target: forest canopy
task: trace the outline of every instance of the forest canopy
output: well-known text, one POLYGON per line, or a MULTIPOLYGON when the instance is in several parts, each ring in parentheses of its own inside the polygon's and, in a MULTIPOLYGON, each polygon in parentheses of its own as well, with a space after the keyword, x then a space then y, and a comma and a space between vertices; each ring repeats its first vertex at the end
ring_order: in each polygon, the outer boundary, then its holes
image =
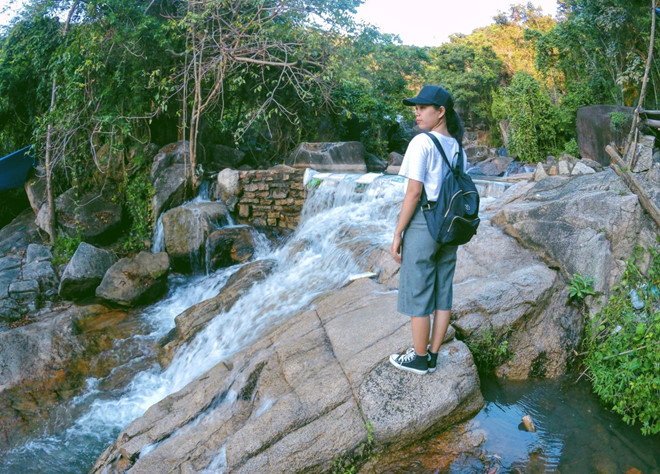
MULTIPOLYGON (((406 145, 397 132, 410 113, 399 101, 426 83, 440 83, 452 91, 468 128, 486 131, 493 145, 502 145, 498 123, 506 119, 515 125, 509 151, 527 161, 540 161, 548 154, 561 152, 575 140, 576 109, 589 104, 635 105, 647 55, 651 17, 648 2, 639 0, 566 0, 560 3, 557 19, 546 15, 531 3, 514 5, 494 18, 493 23, 466 35, 453 35, 447 44, 429 48, 402 45, 398 39, 353 20, 360 0, 257 0, 234 2, 218 0, 30 0, 0 36, 0 155, 33 143, 42 149, 48 123, 54 128, 54 160, 71 181, 92 165, 100 173, 116 167, 127 147, 153 142, 160 146, 184 138, 200 144, 219 143, 245 150, 255 167, 276 163, 302 140, 361 140, 369 151, 381 157, 406 145), (525 124, 541 135, 535 144, 516 138, 516 124, 521 135, 531 134, 519 129, 525 124), (112 151, 103 163, 96 152, 106 144, 112 151), (71 14, 67 35, 63 35, 67 13, 71 14), (53 80, 57 82, 55 98, 51 105, 53 80)), ((654 65, 646 105, 656 109, 660 72, 654 65)))

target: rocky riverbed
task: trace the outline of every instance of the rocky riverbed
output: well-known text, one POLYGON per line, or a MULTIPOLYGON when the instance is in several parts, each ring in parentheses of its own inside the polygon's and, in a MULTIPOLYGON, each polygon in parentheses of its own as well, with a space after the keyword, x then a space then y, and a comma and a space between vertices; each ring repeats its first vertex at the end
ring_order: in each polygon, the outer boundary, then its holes
MULTIPOLYGON (((127 423, 100 443, 111 444, 95 463, 95 472, 152 472, 175 466, 180 470, 224 469, 247 472, 298 469, 323 470, 352 458, 358 460, 365 451, 378 452, 394 442, 405 443, 438 432, 474 415, 483 404, 474 360, 467 345, 485 334, 507 341, 511 356, 497 367, 497 374, 506 378, 553 377, 564 373, 580 340, 584 322, 582 313, 569 304, 566 281, 575 272, 596 276, 598 290, 606 292, 616 280, 632 247, 655 245, 656 230, 635 198, 612 171, 521 182, 485 207, 478 236, 461 250, 455 279, 453 328, 442 348, 438 372, 422 378, 395 370, 386 357, 409 346, 409 321, 394 312, 398 269, 386 251, 402 190, 376 181, 349 192, 341 182, 323 184, 315 193, 314 211, 304 216, 297 232, 278 249, 253 252, 237 287, 228 270, 195 304, 175 310, 155 332, 140 323, 131 330, 152 334, 139 353, 144 362, 133 375, 122 372, 112 404, 125 405, 128 392, 147 402, 129 410, 127 423), (144 379, 162 380, 153 393, 135 392, 144 379), (374 272, 378 277, 348 281, 351 274, 374 272)), ((14 448, 40 430, 55 438, 72 426, 38 421, 54 412, 53 405, 67 405, 92 380, 103 385, 123 361, 99 364, 109 353, 111 341, 125 339, 127 313, 81 302, 74 304, 49 303, 22 325, 0 332, 3 444, 5 460, 18 459, 14 448), (57 381, 79 367, 76 385, 58 393, 57 381), (18 388, 36 383, 45 397, 18 388), (89 339, 90 331, 102 336, 89 339), (26 411, 28 397, 33 407, 26 411)), ((40 246, 43 239, 24 216, 1 230, 5 281, 32 281, 24 270, 30 263, 50 261, 40 246)), ((30 459, 45 453, 22 448, 30 459)), ((61 435, 59 444, 78 441, 61 435)), ((89 417, 83 409, 77 424, 89 417)), ((7 291, 7 297, 16 300, 15 291, 7 291)))

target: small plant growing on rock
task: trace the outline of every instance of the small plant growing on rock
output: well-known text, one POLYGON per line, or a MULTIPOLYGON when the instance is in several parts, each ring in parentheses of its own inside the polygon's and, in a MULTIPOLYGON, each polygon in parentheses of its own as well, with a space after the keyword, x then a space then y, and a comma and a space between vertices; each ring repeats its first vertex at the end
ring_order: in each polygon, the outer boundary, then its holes
POLYGON ((593 286, 595 281, 591 276, 583 276, 579 273, 575 273, 568 287, 570 299, 580 303, 588 296, 596 294, 593 286))
POLYGON ((473 355, 476 365, 481 373, 489 373, 499 366, 511 359, 512 355, 509 350, 509 343, 508 339, 511 333, 511 328, 504 334, 498 337, 491 329, 472 336, 464 341, 473 355))

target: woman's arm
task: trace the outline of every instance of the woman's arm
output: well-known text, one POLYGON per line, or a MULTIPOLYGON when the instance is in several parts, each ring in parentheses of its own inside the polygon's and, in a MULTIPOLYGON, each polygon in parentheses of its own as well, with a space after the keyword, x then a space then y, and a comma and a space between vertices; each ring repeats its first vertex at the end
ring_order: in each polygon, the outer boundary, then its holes
POLYGON ((405 195, 395 231, 393 242, 391 248, 391 252, 394 259, 397 263, 401 263, 401 249, 403 233, 407 227, 415 211, 422 193, 423 187, 423 182, 409 179, 405 195))

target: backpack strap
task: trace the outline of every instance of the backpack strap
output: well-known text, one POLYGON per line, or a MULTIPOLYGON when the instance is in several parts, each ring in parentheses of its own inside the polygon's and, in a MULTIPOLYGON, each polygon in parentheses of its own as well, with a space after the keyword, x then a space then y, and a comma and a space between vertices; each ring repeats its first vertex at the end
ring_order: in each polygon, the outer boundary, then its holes
MULTIPOLYGON (((433 142, 441 154, 444 161, 448 168, 449 172, 455 172, 460 170, 461 164, 463 160, 462 153, 462 148, 461 144, 457 141, 459 148, 459 155, 457 161, 456 168, 452 167, 449 161, 443 148, 437 138, 430 132, 424 132, 433 142)), ((430 208, 430 206, 426 192, 424 187, 423 187, 421 199, 421 203, 422 207, 430 208)))

